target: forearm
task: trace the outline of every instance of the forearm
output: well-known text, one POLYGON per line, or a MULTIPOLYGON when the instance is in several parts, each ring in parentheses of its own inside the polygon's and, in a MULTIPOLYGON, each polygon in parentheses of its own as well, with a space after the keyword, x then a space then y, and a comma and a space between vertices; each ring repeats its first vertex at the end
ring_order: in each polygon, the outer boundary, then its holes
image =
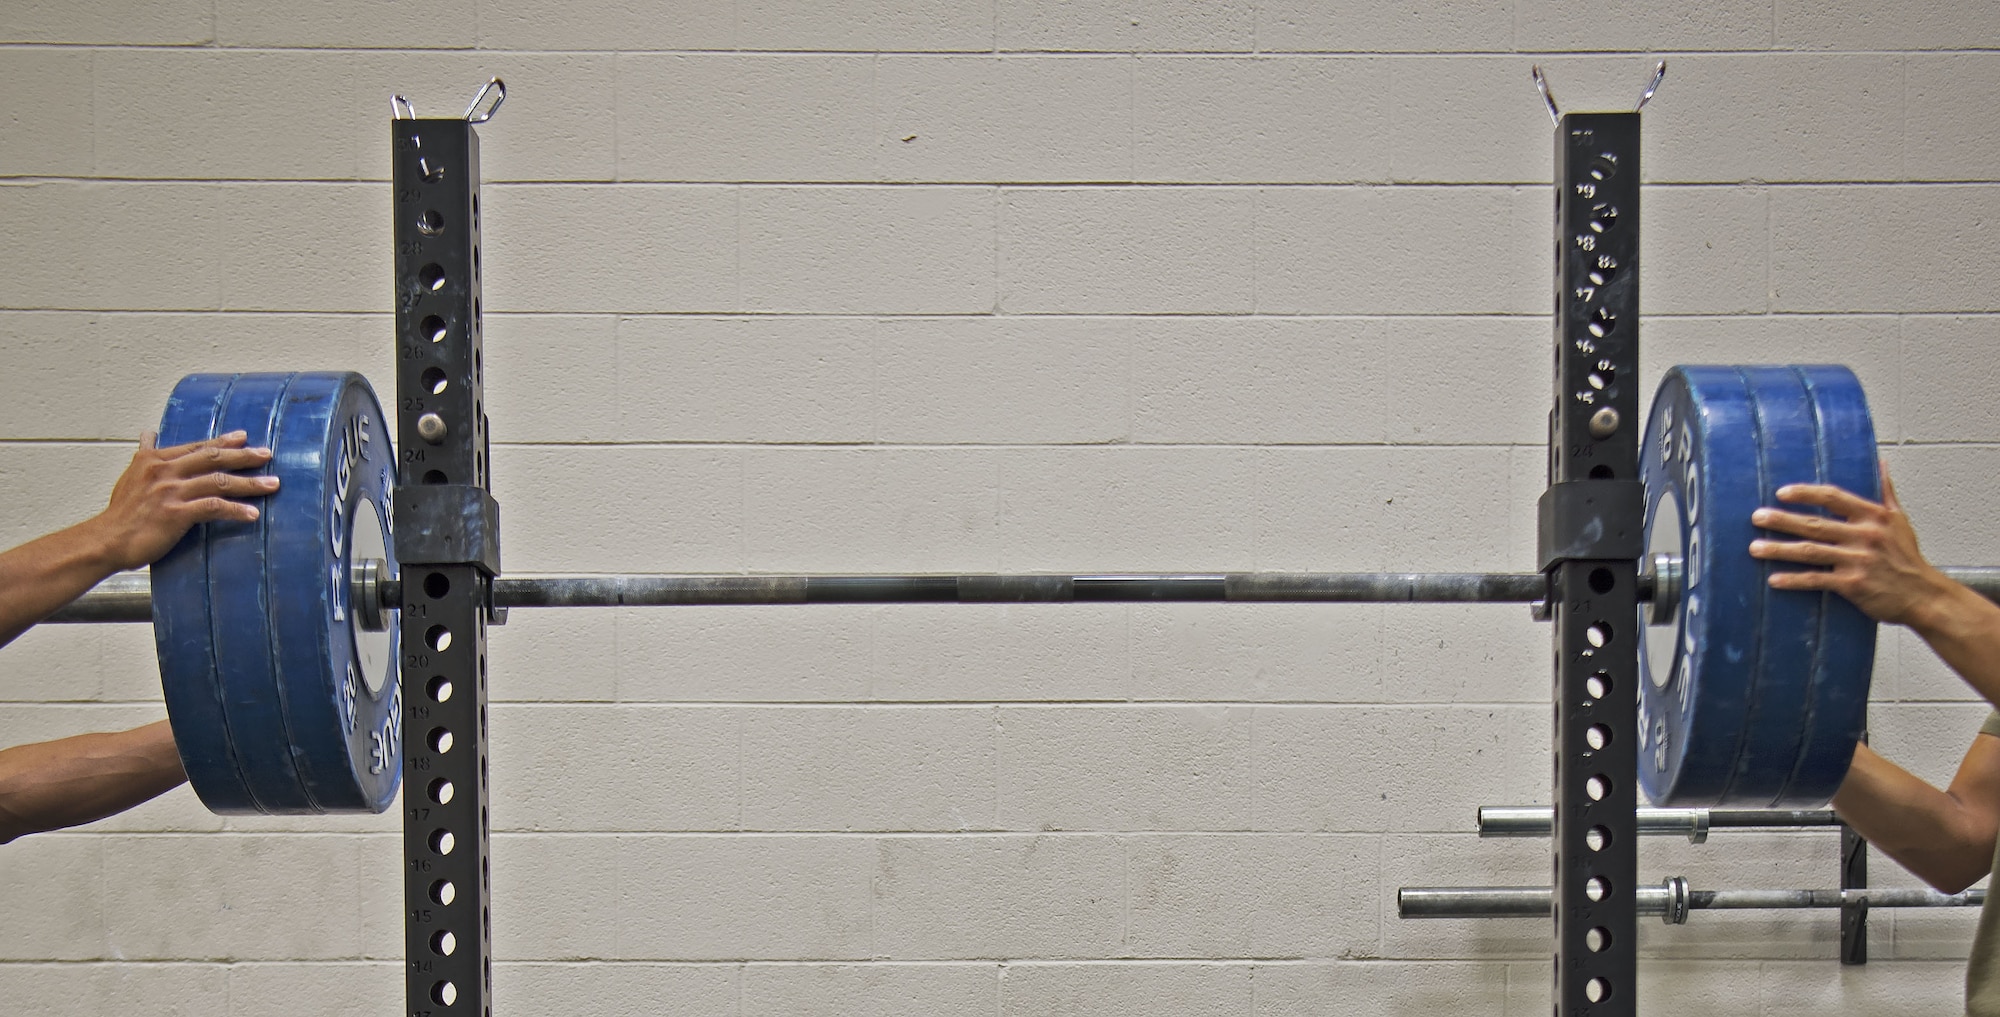
POLYGON ((28 834, 84 824, 133 807, 180 785, 186 780, 168 723, 164 721, 127 731, 83 735, 0 750, 0 844, 28 834))
POLYGON ((1963 678, 1971 688, 2000 709, 2000 607, 1961 584, 1949 583, 1948 587, 1926 601, 1906 620, 1909 627, 1924 639, 1945 663, 1963 678))
POLYGON ((1840 818, 1875 846, 1917 876, 1944 892, 1958 892, 1987 874, 1993 857, 1995 830, 1992 820, 1982 811, 1969 809, 1953 794, 1939 790, 1863 745, 1858 746, 1850 771, 1832 803, 1840 818))
POLYGON ((97 529, 100 525, 95 518, 0 553, 0 645, 4 645, 117 570, 97 529))

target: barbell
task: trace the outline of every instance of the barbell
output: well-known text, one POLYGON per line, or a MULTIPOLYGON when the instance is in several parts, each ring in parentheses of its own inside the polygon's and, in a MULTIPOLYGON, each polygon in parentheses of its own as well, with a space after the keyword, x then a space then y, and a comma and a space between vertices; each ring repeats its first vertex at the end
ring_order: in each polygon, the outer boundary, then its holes
MULTIPOLYGON (((1685 924, 1692 910, 1834 909, 1861 903, 1870 908, 1940 908, 1984 906, 1988 891, 1981 887, 1952 895, 1921 888, 1695 890, 1683 876, 1667 877, 1659 886, 1639 886, 1633 896, 1636 914, 1658 916, 1666 924, 1685 924)), ((1403 919, 1452 918, 1550 918, 1555 897, 1548 887, 1406 887, 1398 890, 1398 914, 1403 919)))
MULTIPOLYGON (((354 373, 191 374, 173 389, 159 430, 162 444, 197 441, 240 428, 275 452, 266 468, 283 481, 256 521, 198 525, 146 575, 117 575, 55 615, 53 622, 153 621, 167 710, 190 781, 204 804, 216 812, 282 814, 384 811, 396 796, 402 749, 398 612, 420 608, 427 591, 402 583, 391 534, 394 462, 381 409, 366 380, 354 373)), ((1681 367, 1669 370, 1655 398, 1641 455, 1647 510, 1637 623, 1646 631, 1640 694, 1641 786, 1657 806, 1795 808, 1822 805, 1838 787, 1864 725, 1875 624, 1835 594, 1769 589, 1772 564, 1749 557, 1750 514, 1785 483, 1828 482, 1877 498, 1876 445, 1862 387, 1846 367, 1681 367)), ((495 613, 517 607, 928 602, 1537 602, 1548 596, 1548 580, 1539 573, 1231 573, 1138 575, 572 576, 492 579, 488 594, 495 613)), ((2000 600, 2000 568, 1945 568, 1946 574, 2000 600)))

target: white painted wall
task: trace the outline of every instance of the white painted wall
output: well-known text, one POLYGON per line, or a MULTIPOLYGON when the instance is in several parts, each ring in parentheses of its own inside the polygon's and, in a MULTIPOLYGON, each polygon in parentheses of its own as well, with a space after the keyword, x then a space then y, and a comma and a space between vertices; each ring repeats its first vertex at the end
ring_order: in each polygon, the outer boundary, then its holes
MULTIPOLYGON (((8 544, 91 513, 175 380, 190 370, 358 368, 391 387, 387 95, 400 90, 431 115, 457 110, 489 73, 512 86, 504 112, 484 131, 489 390, 511 571, 1529 569, 1547 390, 1551 132, 1527 73, 1540 60, 1569 108, 1628 108, 1659 55, 1673 68, 1646 121, 1646 384, 1675 361, 1846 361, 1866 380, 1888 456, 1937 560, 1995 563, 2000 475, 2000 182, 2000 5, 1862 0, 1726 0, 1708 5, 1522 0, 1386 5, 1339 0, 627 3, 9 0, 0 10, 0 534, 8 544)), ((496 1004, 501 1014, 1201 1015, 1547 1013, 1550 947, 1545 922, 1398 922, 1398 885, 1545 882, 1545 845, 1476 840, 1475 806, 1547 801, 1547 632, 1518 607, 902 606, 518 612, 491 645, 496 1004)), ((396 819, 219 820, 182 789, 125 817, 0 848, 0 1001, 21 1014, 390 1014, 402 1004, 396 819)), ((1831 914, 1702 915, 1685 928, 1644 927, 1644 1009, 1726 1015, 1950 1013, 1972 914, 1875 915, 1869 966, 1840 969, 1831 914)), ((43 628, 0 653, 0 743, 137 723, 163 714, 144 628, 43 628)), ((1877 745, 1943 780, 1984 710, 1915 640, 1889 635, 1878 663, 1877 745)), ((1640 871, 1715 886, 1831 886, 1832 836, 1718 833, 1706 847, 1646 842, 1640 871)))

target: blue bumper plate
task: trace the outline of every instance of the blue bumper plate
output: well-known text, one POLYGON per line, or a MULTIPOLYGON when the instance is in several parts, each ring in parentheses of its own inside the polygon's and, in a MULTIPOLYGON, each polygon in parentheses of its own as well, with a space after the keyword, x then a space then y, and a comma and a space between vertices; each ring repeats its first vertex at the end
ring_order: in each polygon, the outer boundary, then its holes
MULTIPOLYGON (((1807 711, 1805 737, 1785 800, 1815 804, 1829 800, 1838 789, 1851 762, 1856 742, 1864 735, 1878 625, 1842 596, 1821 593, 1820 644, 1807 711)), ((1852 372, 1840 366, 1816 365, 1799 368, 1811 396, 1820 437, 1817 466, 1823 481, 1879 502, 1881 497, 1879 461, 1874 429, 1862 388, 1852 372)))
POLYGON ((1648 798, 1658 805, 1779 808, 1821 805, 1838 789, 1862 730, 1872 661, 1874 624, 1837 595, 1770 590, 1767 581, 1773 566, 1749 557, 1747 545, 1761 533, 1749 521, 1756 507, 1776 504, 1775 489, 1788 483, 1831 483, 1877 498, 1874 437, 1859 384, 1846 368, 1681 366, 1669 371, 1655 397, 1642 450, 1642 475, 1647 489, 1647 553, 1681 556, 1683 583, 1678 609, 1667 623, 1647 625, 1640 694, 1640 777, 1648 798))
MULTIPOLYGON (((245 780, 225 720, 220 676, 217 672, 209 584, 207 526, 197 526, 150 567, 150 582, 156 649, 164 695, 181 760, 193 789, 206 807, 219 814, 242 814, 262 811, 245 780)), ((156 441, 162 448, 211 438, 235 375, 197 374, 183 379, 170 395, 156 441)))
POLYGON ((240 428, 276 453, 267 469, 282 481, 255 523, 214 523, 198 527, 153 570, 155 620, 163 683, 176 740, 196 793, 211 810, 228 813, 305 814, 384 811, 394 799, 401 776, 400 684, 397 672, 397 626, 393 613, 361 610, 353 599, 360 562, 373 560, 384 579, 397 573, 389 527, 394 462, 382 411, 365 379, 350 373, 191 375, 177 386, 162 424, 162 441, 193 441, 240 428))

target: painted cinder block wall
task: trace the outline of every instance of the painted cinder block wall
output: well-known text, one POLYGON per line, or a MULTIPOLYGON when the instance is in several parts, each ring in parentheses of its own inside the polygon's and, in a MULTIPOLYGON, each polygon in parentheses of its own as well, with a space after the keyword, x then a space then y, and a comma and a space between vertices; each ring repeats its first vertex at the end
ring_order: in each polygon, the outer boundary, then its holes
MULTIPOLYGON (((1862 374, 1900 487, 1938 561, 2000 563, 2000 269, 1999 6, 1970 2, 1731 0, 1699 6, 1538 0, 1382 5, 1340 0, 622 3, 15 0, 0 6, 0 542, 10 544, 92 512, 176 378, 193 370, 357 368, 391 388, 387 95, 400 90, 429 115, 458 110, 491 73, 512 87, 484 138, 489 405, 510 572, 1531 569, 1550 343, 1551 129, 1527 75, 1541 61, 1566 108, 1629 108, 1658 56, 1673 67, 1645 126, 1645 385, 1680 361, 1844 361, 1862 374)), ((1545 844, 1477 841, 1474 808, 1548 800, 1548 632, 1518 606, 1070 606, 521 611, 492 637, 495 1004, 502 1013, 1153 1015, 1547 1013, 1551 963, 1545 922, 1398 922, 1398 885, 1546 882, 1545 844)), ((397 819, 218 819, 182 789, 125 816, 0 847, 0 1008, 25 1014, 390 1014, 402 1006, 397 819)), ((1950 1013, 1972 913, 1875 914, 1868 967, 1840 969, 1831 914, 1700 915, 1686 927, 1643 926, 1643 1008, 1733 1015, 1950 1013)), ((163 715, 147 629, 41 628, 0 652, 0 743, 141 723, 163 715)), ((1916 640, 1883 638, 1872 721, 1877 746, 1943 781, 1984 711, 1916 640)), ((1794 832, 1643 845, 1640 875, 1740 887, 1833 885, 1835 838, 1794 832)))

